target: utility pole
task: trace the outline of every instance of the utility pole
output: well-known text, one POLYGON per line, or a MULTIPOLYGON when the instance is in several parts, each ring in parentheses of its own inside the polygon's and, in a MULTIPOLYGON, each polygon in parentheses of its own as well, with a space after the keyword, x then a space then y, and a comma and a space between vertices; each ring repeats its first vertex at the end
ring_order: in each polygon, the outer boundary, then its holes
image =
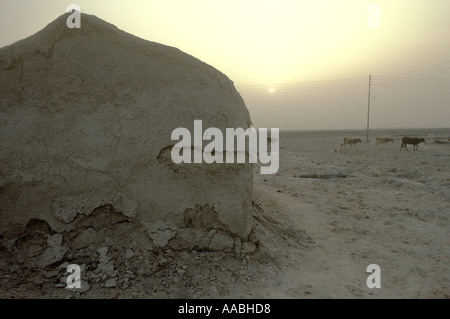
POLYGON ((371 75, 369 75, 369 86, 368 101, 368 105, 367 122, 367 128, 366 139, 366 143, 370 142, 369 141, 369 122, 370 108, 371 92, 370 94, 371 88, 371 75))

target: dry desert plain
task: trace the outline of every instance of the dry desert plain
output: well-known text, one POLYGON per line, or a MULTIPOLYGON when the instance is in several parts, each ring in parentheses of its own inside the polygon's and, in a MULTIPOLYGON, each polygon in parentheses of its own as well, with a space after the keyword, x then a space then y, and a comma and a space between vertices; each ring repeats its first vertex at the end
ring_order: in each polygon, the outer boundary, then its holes
MULTIPOLYGON (((21 246, 20 240, 15 240, 14 254, 5 249, 7 233, 3 238, 0 284, 0 297, 9 298, 450 298, 450 145, 446 143, 450 134, 448 130, 400 130, 371 132, 370 143, 365 143, 364 131, 318 131, 314 132, 280 131, 280 169, 275 175, 260 175, 259 163, 254 168, 253 213, 255 223, 250 242, 255 244, 239 255, 232 251, 218 251, 155 249, 144 231, 107 207, 100 208, 84 222, 98 231, 83 236, 89 236, 89 244, 78 243, 80 250, 65 254, 66 262, 41 269, 31 269, 23 266, 26 256, 36 254, 39 247, 39 237, 33 237, 21 246), (69 261, 81 264, 83 286, 81 290, 65 290, 65 271, 69 261), (418 150, 400 151, 401 138, 405 135, 424 137, 428 143, 420 144, 418 150), (366 281, 370 274, 366 268, 373 263, 380 267, 380 288, 368 288, 366 281), (361 138, 355 149, 340 151, 343 136, 361 138), (375 146, 375 136, 394 137, 394 143, 375 146), (436 136, 444 143, 435 143, 436 136)), ((76 235, 66 234, 69 241, 76 235)))

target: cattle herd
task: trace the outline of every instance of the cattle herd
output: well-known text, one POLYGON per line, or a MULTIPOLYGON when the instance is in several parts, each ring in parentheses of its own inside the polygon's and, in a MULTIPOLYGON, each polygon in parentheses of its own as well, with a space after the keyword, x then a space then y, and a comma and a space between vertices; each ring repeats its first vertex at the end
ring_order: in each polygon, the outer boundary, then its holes
MULTIPOLYGON (((419 138, 403 137, 400 149, 400 151, 404 148, 408 151, 407 147, 408 143, 409 145, 413 145, 413 151, 414 151, 418 150, 420 142, 426 143, 424 138, 419 138)), ((350 138, 344 137, 343 142, 341 145, 341 153, 343 147, 347 152, 347 146, 348 144, 351 151, 352 147, 356 150, 356 144, 358 143, 362 143, 361 139, 359 138, 350 138)), ((388 143, 394 143, 394 139, 392 138, 383 138, 377 137, 376 140, 376 145, 381 145, 379 144, 385 145, 388 143)))

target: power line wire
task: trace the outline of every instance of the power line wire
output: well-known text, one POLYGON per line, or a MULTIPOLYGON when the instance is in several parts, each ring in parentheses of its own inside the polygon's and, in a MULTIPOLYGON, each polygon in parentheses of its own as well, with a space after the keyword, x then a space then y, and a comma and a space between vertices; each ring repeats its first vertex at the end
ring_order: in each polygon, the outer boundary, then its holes
MULTIPOLYGON (((386 86, 415 87, 421 87, 450 88, 450 78, 442 78, 440 77, 450 75, 450 60, 437 64, 408 71, 372 77, 373 85, 386 86), (448 67, 437 69, 436 68, 444 65, 448 65, 448 67), (425 71, 418 74, 413 74, 420 71, 425 71), (406 75, 399 78, 398 75, 406 75)), ((311 81, 275 84, 271 85, 257 84, 259 85, 243 85, 237 87, 241 93, 247 95, 267 93, 271 90, 280 93, 298 92, 307 91, 357 87, 367 85, 366 77, 353 77, 351 78, 346 78, 329 80, 311 81)))
POLYGON ((429 66, 416 69, 408 71, 396 73, 385 75, 383 76, 394 76, 399 75, 416 72, 419 71, 426 69, 428 69, 440 66, 447 64, 448 64, 450 68, 450 60, 448 61, 447 61, 436 64, 429 66))

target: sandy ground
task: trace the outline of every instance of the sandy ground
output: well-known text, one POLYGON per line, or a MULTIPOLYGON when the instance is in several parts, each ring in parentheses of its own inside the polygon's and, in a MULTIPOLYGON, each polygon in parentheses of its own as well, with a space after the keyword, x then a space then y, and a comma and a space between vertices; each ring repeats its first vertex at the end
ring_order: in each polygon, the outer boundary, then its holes
MULTIPOLYGON (((342 137, 303 139, 294 133, 280 135, 280 171, 274 175, 259 175, 259 168, 255 166, 253 211, 255 223, 252 239, 257 248, 244 253, 193 250, 183 251, 154 249, 148 238, 136 224, 110 212, 101 211, 92 215, 90 220, 80 220, 80 225, 94 225, 98 230, 97 235, 75 253, 67 253, 64 260, 44 268, 28 268, 23 266, 26 256, 39 254, 39 233, 46 231, 43 225, 31 225, 28 236, 22 237, 22 242, 15 239, 15 248, 11 249, 12 238, 17 237, 18 230, 3 234, 0 264, 0 298, 450 298, 450 144, 421 144, 417 152, 399 151, 399 143, 376 146, 373 142, 358 144, 355 150, 339 152, 342 137), (82 281, 88 285, 81 291, 70 291, 64 288, 65 268, 70 261, 82 264, 82 281), (375 263, 381 267, 381 288, 368 289, 366 267, 375 263), (106 219, 102 214, 116 217, 106 219)), ((70 241, 74 238, 69 234, 63 237, 70 241)))
POLYGON ((263 296, 290 298, 315 297, 322 298, 448 298, 450 294, 450 225, 449 221, 450 205, 450 145, 432 144, 421 144, 417 152, 399 151, 400 142, 379 146, 369 143, 358 144, 355 150, 340 152, 339 138, 317 139, 315 146, 312 139, 299 139, 294 135, 287 135, 281 142, 281 165, 279 174, 271 176, 255 175, 255 191, 257 198, 268 207, 276 208, 282 218, 290 219, 292 227, 306 232, 313 242, 304 249, 286 248, 286 258, 291 264, 279 277, 279 284, 268 289, 263 296), (366 269, 369 264, 378 264, 381 269, 381 289, 369 289, 366 284, 367 276, 366 269))

